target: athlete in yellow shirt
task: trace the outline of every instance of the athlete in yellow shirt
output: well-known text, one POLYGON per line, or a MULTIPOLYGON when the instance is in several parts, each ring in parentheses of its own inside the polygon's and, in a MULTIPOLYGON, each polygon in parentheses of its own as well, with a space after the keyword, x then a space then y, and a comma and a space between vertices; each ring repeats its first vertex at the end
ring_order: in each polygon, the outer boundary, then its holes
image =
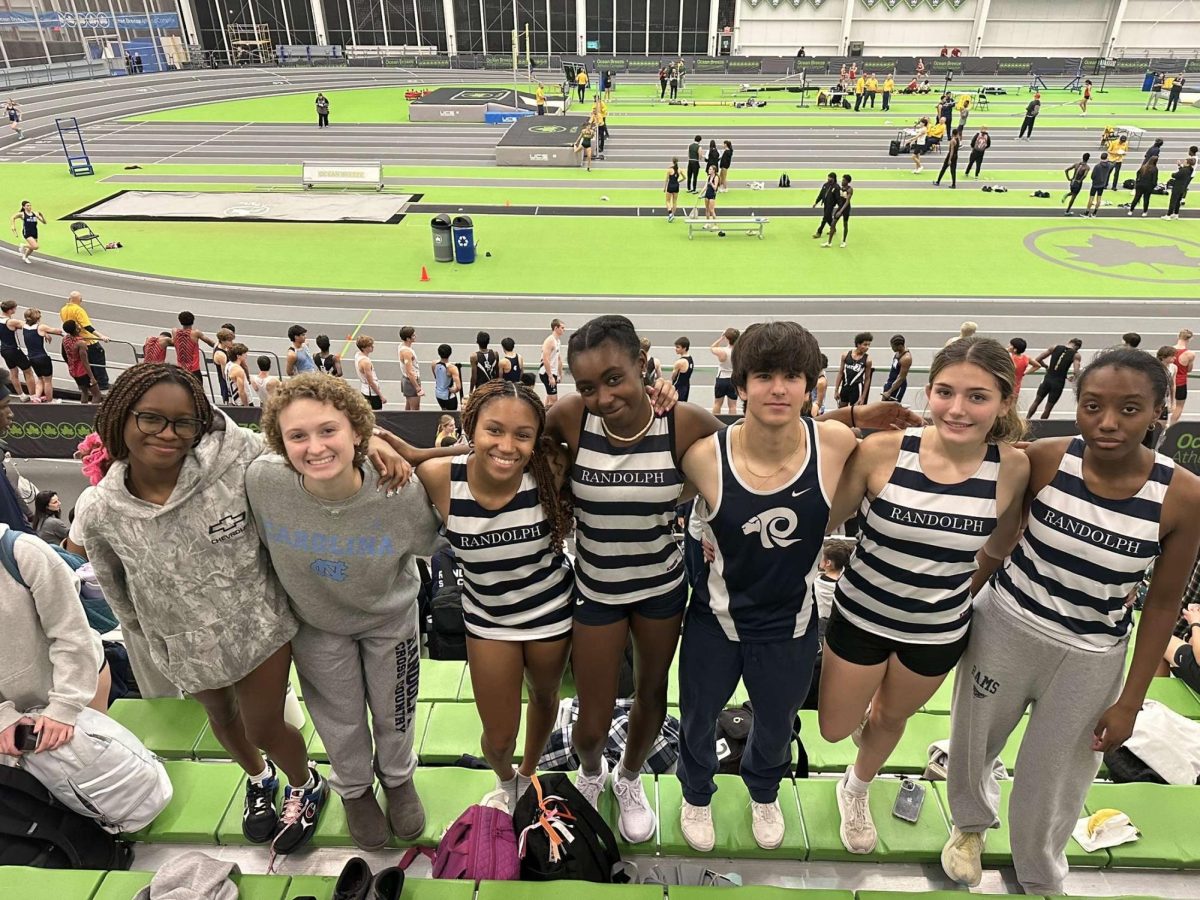
POLYGON ((856 113, 861 109, 864 97, 866 78, 860 74, 855 82, 855 95, 856 93, 855 108, 856 113))
POLYGON ((535 98, 538 115, 545 115, 546 109, 546 98, 543 84, 539 82, 535 90, 535 98))
POLYGON ((867 99, 872 109, 875 105, 876 95, 879 90, 879 83, 876 77, 872 74, 867 79, 866 83, 867 99))
POLYGON ((890 98, 895 89, 894 79, 890 74, 884 81, 882 89, 882 111, 888 111, 890 107, 890 98))
POLYGON ((580 104, 586 100, 586 92, 588 84, 588 77, 586 71, 581 68, 577 71, 576 82, 580 104))

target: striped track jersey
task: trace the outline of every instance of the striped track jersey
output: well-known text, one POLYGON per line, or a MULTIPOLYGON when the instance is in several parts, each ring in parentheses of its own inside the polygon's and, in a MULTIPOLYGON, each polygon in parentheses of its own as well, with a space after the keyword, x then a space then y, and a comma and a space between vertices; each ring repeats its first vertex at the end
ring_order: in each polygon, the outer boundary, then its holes
POLYGON ((675 462, 674 411, 655 419, 647 434, 633 447, 614 446, 604 434, 600 418, 584 412, 571 481, 577 526, 576 541, 576 574, 579 593, 594 602, 624 605, 667 594, 684 581, 681 553, 672 534, 671 525, 684 480, 675 462))
POLYGON ((975 556, 997 525, 996 484, 1000 469, 998 446, 989 443, 982 463, 973 475, 958 484, 932 482, 922 470, 919 453, 924 427, 906 429, 892 476, 877 497, 863 500, 859 515, 862 537, 835 591, 835 605, 851 624, 895 642, 926 645, 952 643, 964 636, 969 626, 972 604, 969 587, 976 568, 975 556))
POLYGON ((711 511, 700 497, 693 514, 706 523, 713 536, 715 558, 695 584, 689 616, 714 620, 729 641, 770 642, 800 638, 814 622, 812 586, 820 559, 830 506, 821 478, 821 456, 817 429, 811 417, 801 418, 807 439, 805 459, 792 481, 768 491, 752 488, 742 480, 731 459, 734 426, 715 435, 715 448, 721 473, 719 494, 711 511))
POLYGON ((1077 648, 1101 653, 1128 638, 1133 614, 1125 602, 1147 567, 1160 553, 1161 508, 1174 472, 1174 460, 1158 453, 1146 482, 1134 496, 1116 501, 1096 496, 1086 486, 1082 471, 1085 442, 1080 436, 1071 441, 1051 482, 1039 491, 1032 503, 1022 540, 992 580, 996 601, 1012 614, 1055 639, 1077 648))
POLYGON ((466 628, 473 637, 496 640, 531 641, 564 636, 571 630, 574 578, 570 563, 562 553, 555 554, 551 546, 551 526, 539 501, 536 481, 532 473, 524 472, 519 490, 501 510, 486 510, 472 496, 467 479, 467 461, 472 454, 451 462, 450 501, 445 534, 453 547, 463 572, 462 598, 466 628))

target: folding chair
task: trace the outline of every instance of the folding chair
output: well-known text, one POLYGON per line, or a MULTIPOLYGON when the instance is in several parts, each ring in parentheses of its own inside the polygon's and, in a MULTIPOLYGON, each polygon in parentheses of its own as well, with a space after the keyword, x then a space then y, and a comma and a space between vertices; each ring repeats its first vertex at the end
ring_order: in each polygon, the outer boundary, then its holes
POLYGON ((70 229, 75 239, 75 248, 77 255, 81 245, 92 256, 94 247, 99 247, 102 251, 106 248, 99 236, 95 234, 87 223, 81 221, 71 224, 70 229))

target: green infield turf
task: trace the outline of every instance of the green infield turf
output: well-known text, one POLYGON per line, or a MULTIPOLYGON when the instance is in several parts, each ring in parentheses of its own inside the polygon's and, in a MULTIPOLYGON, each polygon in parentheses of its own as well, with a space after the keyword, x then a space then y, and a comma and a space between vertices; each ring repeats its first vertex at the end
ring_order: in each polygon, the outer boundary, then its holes
MULTIPOLYGON (((890 112, 882 112, 881 103, 857 113, 850 111, 831 112, 815 105, 815 94, 810 94, 803 109, 798 107, 799 94, 766 91, 757 96, 768 104, 757 109, 733 109, 732 102, 748 97, 734 86, 704 85, 686 88, 686 101, 697 105, 672 106, 657 101, 657 85, 619 85, 610 106, 611 125, 724 127, 734 125, 774 127, 801 126, 903 126, 932 111, 937 98, 930 95, 894 95, 890 112)), ((1078 94, 1059 90, 1042 92, 1043 105, 1036 128, 1093 126, 1098 132, 1107 124, 1182 128, 1200 122, 1200 111, 1187 106, 1174 113, 1144 110, 1146 95, 1136 88, 1113 88, 1094 97, 1085 119, 1077 107, 1078 94)), ((125 121, 305 124, 315 123, 314 92, 204 103, 131 116, 125 121)), ((415 86, 396 86, 329 91, 332 124, 408 124, 409 103, 403 95, 415 86)), ((1030 97, 1028 90, 1013 88, 1014 93, 991 98, 987 108, 973 111, 967 125, 1018 126, 1030 97)), ((585 112, 592 105, 590 100, 572 107, 574 113, 585 112)), ((518 86, 530 90, 528 82, 518 86)))
MULTIPOLYGON (((124 170, 118 165, 100 166, 97 179, 71 178, 63 165, 0 165, 0 208, 14 208, 27 197, 51 220, 42 230, 42 253, 105 268, 210 281, 309 288, 451 292, 743 296, 855 295, 1064 296, 1193 297, 1200 282, 1200 238, 1187 223, 1127 217, 1111 208, 1099 220, 955 215, 952 207, 926 215, 852 218, 849 248, 822 249, 811 237, 818 216, 773 218, 762 241, 733 231, 725 238, 703 233, 688 241, 686 221, 654 216, 588 216, 587 207, 601 204, 594 191, 566 182, 563 187, 478 188, 429 186, 422 201, 457 213, 458 196, 491 203, 500 191, 548 206, 579 198, 582 216, 476 215, 479 260, 475 265, 433 264, 428 215, 410 215, 396 225, 141 221, 93 222, 105 241, 122 241, 124 250, 77 256, 64 216, 129 186, 99 180, 124 170), (430 269, 430 284, 418 281, 422 265, 430 269)), ((1035 202, 1012 194, 991 197, 974 192, 927 189, 864 191, 859 213, 892 195, 967 205, 987 199, 999 206, 1035 202)), ((806 192, 731 190, 720 205, 743 205, 774 195, 811 201, 806 192)), ((205 166, 143 167, 140 174, 215 175, 232 173, 232 168, 205 166)), ((652 188, 605 192, 612 202, 660 205, 661 194, 652 188)), ((253 190, 253 185, 143 184, 138 189, 253 190)), ((238 174, 279 174, 285 167, 240 167, 238 174)), ((388 175, 406 177, 408 171, 394 168, 388 175)), ((414 191, 421 177, 413 172, 414 191)))

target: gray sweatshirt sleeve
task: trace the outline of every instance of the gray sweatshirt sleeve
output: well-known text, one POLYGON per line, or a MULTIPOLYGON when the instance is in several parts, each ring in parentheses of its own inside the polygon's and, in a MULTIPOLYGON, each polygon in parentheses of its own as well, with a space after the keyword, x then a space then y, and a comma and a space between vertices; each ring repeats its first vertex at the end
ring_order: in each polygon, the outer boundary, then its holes
POLYGON ((32 540, 17 540, 14 551, 22 577, 28 585, 41 627, 48 640, 52 685, 43 715, 66 725, 73 725, 78 714, 92 699, 96 692, 101 661, 100 642, 90 628, 78 596, 78 579, 68 565, 48 546, 32 540))
POLYGON ((413 490, 418 495, 413 498, 413 505, 416 509, 411 522, 414 537, 411 551, 416 555, 429 557, 447 543, 441 532, 441 520, 419 479, 414 475, 404 490, 413 490))

